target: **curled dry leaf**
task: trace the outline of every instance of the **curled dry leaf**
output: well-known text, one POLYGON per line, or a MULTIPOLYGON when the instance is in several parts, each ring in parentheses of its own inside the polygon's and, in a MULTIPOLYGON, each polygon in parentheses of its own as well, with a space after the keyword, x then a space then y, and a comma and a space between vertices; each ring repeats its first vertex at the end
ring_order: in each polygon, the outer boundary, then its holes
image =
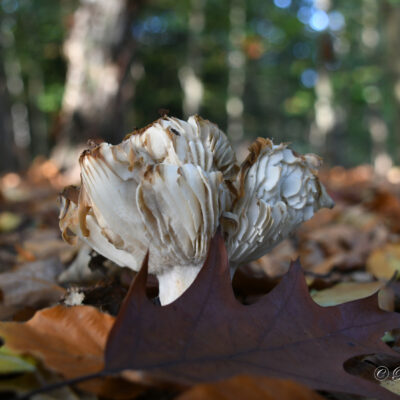
POLYGON ((256 303, 246 306, 238 302, 233 294, 229 273, 227 254, 223 238, 218 233, 213 241, 205 264, 193 285, 176 301, 164 307, 155 306, 146 296, 147 260, 135 279, 108 338, 105 355, 105 373, 115 373, 130 370, 140 371, 147 379, 162 380, 190 384, 220 380, 245 372, 252 374, 291 379, 316 389, 357 394, 385 400, 398 398, 375 383, 348 374, 342 366, 346 360, 359 355, 380 353, 389 354, 400 359, 399 354, 392 350, 381 341, 384 332, 400 325, 400 314, 379 310, 376 295, 360 300, 331 307, 319 307, 310 296, 299 264, 293 265, 278 286, 256 303))
MULTIPOLYGON (((70 379, 100 371, 103 366, 103 354, 107 336, 114 322, 114 318, 107 314, 102 313, 93 307, 85 306, 68 307, 56 306, 36 313, 34 317, 26 323, 6 322, 0 323, 0 336, 4 341, 7 347, 17 353, 28 354, 42 361, 45 367, 60 374, 65 378, 70 379)), ((94 393, 115 398, 127 398, 141 392, 141 388, 137 385, 133 385, 118 379, 109 378, 105 380, 96 379, 82 383, 78 386, 94 393)))
POLYGON ((305 220, 309 220, 320 207, 332 207, 333 203, 316 175, 322 161, 315 155, 298 155, 284 144, 274 145, 271 140, 259 138, 250 146, 248 156, 241 166, 237 166, 235 154, 225 135, 216 125, 197 116, 189 117, 188 122, 164 116, 144 128, 134 132, 117 146, 103 143, 84 151, 80 159, 82 175, 81 188, 68 188, 61 197, 60 227, 65 240, 72 243, 79 237, 98 252, 121 266, 126 266, 137 271, 140 267, 147 250, 150 249, 149 272, 158 277, 161 304, 168 304, 181 295, 192 283, 203 265, 212 239, 218 226, 222 226, 232 268, 256 259, 276 245, 305 220))
POLYGON ((175 400, 202 400, 206 399, 211 400, 277 400, 324 400, 321 396, 304 386, 289 380, 276 379, 258 376, 246 376, 242 375, 223 381, 215 383, 197 385, 180 396, 175 400))

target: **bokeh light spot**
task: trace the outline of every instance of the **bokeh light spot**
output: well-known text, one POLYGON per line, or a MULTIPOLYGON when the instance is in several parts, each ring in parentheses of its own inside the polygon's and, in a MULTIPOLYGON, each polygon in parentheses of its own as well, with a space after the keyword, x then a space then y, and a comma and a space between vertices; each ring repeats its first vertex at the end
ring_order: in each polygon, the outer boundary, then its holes
POLYGON ((311 16, 309 23, 311 28, 316 31, 322 31, 326 29, 328 27, 329 23, 329 19, 328 15, 325 11, 321 10, 315 10, 311 16))
POLYGON ((15 12, 19 8, 19 4, 18 0, 2 0, 1 5, 4 12, 10 14, 15 12))
POLYGON ((333 11, 329 13, 329 28, 333 31, 338 31, 342 30, 345 25, 345 20, 343 14, 338 11, 333 11))
POLYGON ((280 8, 288 8, 291 4, 291 0, 274 0, 275 7, 276 6, 280 8))
POLYGON ((310 88, 314 87, 318 78, 318 73, 313 69, 307 69, 303 71, 300 78, 302 83, 305 87, 310 88))
POLYGON ((308 24, 310 20, 312 14, 312 10, 311 8, 306 6, 301 6, 303 7, 300 7, 297 13, 297 17, 301 23, 302 22, 304 24, 308 24))

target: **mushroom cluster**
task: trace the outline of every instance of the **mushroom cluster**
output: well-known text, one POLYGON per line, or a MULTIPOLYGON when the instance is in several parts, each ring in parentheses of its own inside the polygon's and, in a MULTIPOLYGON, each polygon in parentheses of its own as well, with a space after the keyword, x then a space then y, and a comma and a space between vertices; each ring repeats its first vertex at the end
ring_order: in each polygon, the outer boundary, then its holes
POLYGON ((251 145, 247 159, 239 166, 234 151, 223 132, 214 124, 197 116, 189 117, 188 122, 165 116, 145 127, 130 134, 118 145, 103 143, 84 151, 80 158, 81 174, 81 188, 68 187, 61 196, 60 228, 64 239, 71 244, 79 238, 99 253, 121 266, 126 266, 137 271, 149 249, 149 272, 158 277, 160 304, 168 304, 181 295, 195 279, 205 260, 211 239, 220 225, 223 232, 232 270, 242 264, 258 258, 275 246, 304 221, 310 218, 320 207, 332 207, 333 203, 317 177, 317 171, 322 161, 315 155, 298 155, 284 144, 274 145, 271 140, 259 138, 251 145))

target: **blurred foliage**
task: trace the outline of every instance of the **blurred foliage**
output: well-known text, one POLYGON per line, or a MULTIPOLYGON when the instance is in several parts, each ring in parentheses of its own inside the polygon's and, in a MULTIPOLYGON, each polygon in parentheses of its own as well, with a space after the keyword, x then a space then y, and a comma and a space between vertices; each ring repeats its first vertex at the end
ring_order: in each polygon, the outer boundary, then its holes
MULTIPOLYGON (((392 9, 400 6, 397 0, 363 0, 356 3, 343 0, 248 0, 243 3, 246 14, 246 24, 241 49, 246 58, 246 80, 243 98, 245 139, 252 139, 257 136, 269 136, 278 141, 290 141, 300 151, 312 150, 322 152, 310 140, 312 129, 317 129, 316 106, 322 102, 316 86, 322 75, 326 76, 332 93, 326 106, 333 115, 333 124, 328 131, 323 153, 330 162, 349 166, 372 161, 373 151, 370 119, 376 117, 383 121, 387 132, 383 141, 393 159, 398 162, 397 153, 398 104, 394 97, 395 76, 392 70, 390 44, 385 34, 386 20, 392 9)), ((72 18, 79 1, 25 0, 1 0, 1 52, 11 103, 26 103, 31 126, 30 151, 32 155, 48 152, 53 144, 57 118, 61 106, 67 67, 62 55, 62 45, 70 27, 72 18), (31 118, 36 114, 41 123, 34 125, 31 118)), ((188 24, 193 1, 152 0, 142 4, 131 28, 136 43, 128 80, 135 83, 134 96, 126 108, 124 127, 126 132, 145 125, 156 118, 158 108, 169 109, 172 116, 182 117, 183 92, 179 79, 179 69, 188 61, 188 24)), ((231 0, 206 0, 204 4, 204 27, 197 40, 201 57, 200 77, 204 87, 204 94, 199 113, 225 130, 227 125, 226 99, 227 101, 229 34, 231 0)))
MULTIPOLYGON (((26 114, 29 128, 27 132, 28 137, 16 138, 17 146, 23 147, 28 146, 32 155, 46 154, 54 143, 52 130, 61 106, 66 73, 66 66, 62 53, 62 46, 68 27, 69 19, 77 5, 77 1, 62 0, 58 1, 40 0, 2 0, 0 4, 1 20, 0 19, 1 57, 10 100, 11 115, 15 118, 15 114, 26 114)), ((12 129, 16 130, 14 122, 12 129)))

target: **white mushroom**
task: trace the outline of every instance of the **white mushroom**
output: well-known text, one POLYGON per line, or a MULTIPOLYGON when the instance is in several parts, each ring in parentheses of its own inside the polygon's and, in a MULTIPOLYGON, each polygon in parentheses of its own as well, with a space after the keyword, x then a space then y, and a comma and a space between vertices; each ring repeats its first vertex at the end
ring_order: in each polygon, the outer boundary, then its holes
POLYGON ((299 224, 312 216, 318 208, 333 205, 313 171, 320 165, 317 156, 297 156, 284 145, 274 146, 269 140, 259 139, 250 147, 250 154, 239 170, 234 152, 223 132, 210 122, 194 115, 187 122, 165 116, 146 127, 129 135, 123 142, 115 146, 104 143, 85 151, 80 158, 81 170, 81 190, 71 188, 63 193, 60 217, 60 225, 65 241, 74 242, 77 236, 98 252, 121 266, 125 266, 138 271, 148 248, 150 252, 149 272, 156 275, 159 281, 160 300, 163 305, 171 302, 181 295, 195 279, 205 260, 211 239, 221 223, 233 268, 262 255, 290 233, 299 224))
POLYGON ((295 154, 286 144, 274 145, 271 140, 259 138, 249 147, 250 154, 243 163, 237 176, 236 185, 238 193, 230 210, 224 213, 223 226, 225 233, 230 264, 232 268, 256 259, 264 255, 292 232, 303 222, 311 218, 317 210, 324 207, 331 208, 334 204, 317 177, 317 170, 321 164, 321 159, 313 154, 309 154, 304 156, 295 154))

